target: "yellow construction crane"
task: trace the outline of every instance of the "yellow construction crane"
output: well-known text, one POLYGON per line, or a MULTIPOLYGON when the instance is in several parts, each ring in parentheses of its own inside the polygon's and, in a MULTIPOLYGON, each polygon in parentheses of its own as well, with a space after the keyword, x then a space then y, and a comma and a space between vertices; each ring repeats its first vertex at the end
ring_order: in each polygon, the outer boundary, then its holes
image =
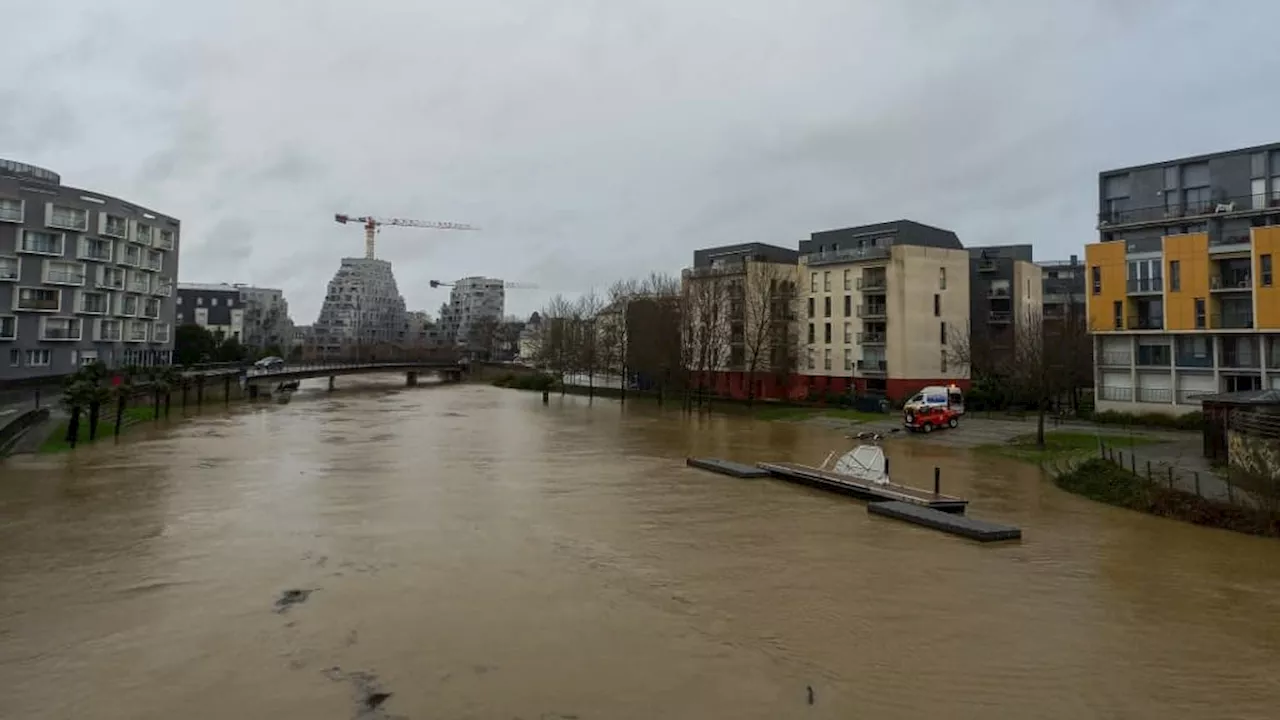
POLYGON ((375 259, 375 236, 382 226, 393 226, 448 230, 478 230, 479 228, 463 223, 428 221, 394 218, 385 218, 369 216, 356 217, 344 214, 334 214, 335 221, 341 224, 356 223, 363 224, 365 230, 366 252, 366 259, 375 259))
MULTIPOLYGON (((502 281, 504 289, 538 289, 538 286, 534 284, 502 281)), ((431 280, 429 281, 431 288, 448 287, 453 287, 456 283, 431 280)))

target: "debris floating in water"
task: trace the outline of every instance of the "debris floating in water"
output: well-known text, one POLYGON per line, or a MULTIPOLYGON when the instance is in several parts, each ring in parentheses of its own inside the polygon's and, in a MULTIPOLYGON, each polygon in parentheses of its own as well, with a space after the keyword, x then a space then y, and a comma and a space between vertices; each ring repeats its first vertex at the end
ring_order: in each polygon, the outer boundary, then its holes
POLYGON ((315 589, 289 589, 284 591, 275 603, 275 612, 282 613, 286 612, 295 605, 306 602, 310 595, 315 589))

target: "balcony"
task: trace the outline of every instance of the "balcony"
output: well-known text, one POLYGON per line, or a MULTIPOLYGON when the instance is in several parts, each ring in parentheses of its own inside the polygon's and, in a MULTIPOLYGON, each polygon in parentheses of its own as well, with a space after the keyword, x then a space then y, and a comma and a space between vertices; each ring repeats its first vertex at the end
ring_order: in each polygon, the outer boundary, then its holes
POLYGON ((47 318, 42 324, 40 335, 40 340, 51 341, 77 341, 81 339, 82 331, 81 320, 74 319, 47 318))
POLYGON ((43 277, 43 282, 49 284, 76 285, 76 286, 83 285, 85 280, 85 274, 83 268, 79 267, 63 265, 51 265, 45 269, 43 277))
POLYGON ((1011 290, 1009 286, 1005 285, 999 286, 992 286, 988 288, 986 295, 987 299, 1009 299, 1011 296, 1011 290))
POLYGON ((1214 255, 1240 252, 1247 253, 1251 251, 1251 238, 1249 234, 1217 237, 1210 237, 1208 250, 1210 255, 1214 255))
POLYGON ((87 232, 89 228, 88 210, 49 204, 46 207, 46 226, 53 228, 83 232, 87 232))
POLYGON ((689 268, 687 271, 692 278, 703 278, 744 274, 746 267, 745 262, 738 261, 736 262, 729 262, 709 267, 701 267, 689 268))
POLYGON ((84 260, 102 262, 111 262, 113 255, 112 250, 113 250, 111 241, 88 238, 83 238, 81 241, 80 251, 77 256, 79 259, 84 260))
POLYGON ((97 330, 95 339, 100 342, 120 342, 122 339, 122 325, 121 321, 115 320, 100 320, 97 324, 97 330))
POLYGON ((20 224, 24 222, 24 201, 7 198, 0 198, 0 222, 16 223, 20 224))
POLYGON ((145 294, 150 292, 150 285, 148 276, 144 275, 135 274, 128 278, 126 289, 130 292, 145 294))
POLYGON ((155 324, 153 332, 152 342, 157 343, 168 343, 170 340, 170 326, 167 324, 155 324))
POLYGON ((21 236, 17 248, 17 252, 24 253, 57 256, 63 255, 64 237, 61 233, 54 233, 38 231, 21 230, 21 236))
POLYGON ((879 291, 884 292, 887 286, 887 277, 882 275, 877 276, 863 276, 858 278, 856 284, 858 290, 864 292, 879 291))
POLYGON ((20 273, 19 262, 18 258, 14 257, 0 257, 0 281, 18 281, 20 273))
POLYGON ((156 251, 151 251, 146 259, 144 268, 150 271, 157 272, 162 271, 163 261, 162 254, 156 251))
POLYGON ((15 340, 17 337, 17 318, 12 316, 0 316, 0 340, 15 340))
POLYGON ((1126 328, 1130 330, 1159 330, 1163 329, 1163 316, 1128 316, 1127 321, 1126 328))
POLYGON ((174 248, 174 237, 172 231, 161 230, 158 235, 158 239, 156 240, 155 247, 163 251, 172 251, 174 248))
POLYGON ((153 295, 165 297, 171 297, 173 290, 173 281, 167 278, 162 278, 152 284, 151 293, 153 295))
POLYGON ((125 342, 135 343, 146 342, 148 338, 148 325, 144 323, 134 321, 129 323, 125 336, 125 342))
POLYGON ((1139 346, 1137 354, 1137 367, 1154 367, 1167 368, 1171 366, 1172 352, 1171 347, 1167 346, 1139 346))
POLYGON ((109 295, 98 293, 86 293, 79 294, 76 309, 77 313, 104 315, 109 313, 110 309, 109 295))
POLYGON ((1172 403, 1174 394, 1173 390, 1169 388, 1137 388, 1137 402, 1143 403, 1162 404, 1168 404, 1172 403))
POLYGON ((1210 277, 1210 290, 1213 292, 1247 292, 1252 290, 1251 272, 1237 272, 1228 274, 1216 275, 1210 277))
POLYGON ((857 314, 858 318, 871 319, 883 318, 887 317, 887 305, 859 305, 857 314))
POLYGON ((884 345, 886 341, 886 334, 882 332, 861 332, 857 334, 858 344, 863 345, 884 345))
POLYGON ((1105 351, 1100 354, 1099 360, 1099 364, 1103 366, 1118 367, 1129 367, 1132 363, 1132 356, 1129 352, 1121 351, 1105 351))
POLYGON ((1213 368, 1213 356, 1206 354, 1200 355, 1182 353, 1175 355, 1175 366, 1179 368, 1213 368))
POLYGON ((998 269, 998 263, 995 259, 983 258, 978 261, 977 266, 978 272, 983 273, 987 273, 996 272, 998 269))
POLYGON ((125 284, 125 278, 124 271, 118 269, 103 267, 99 275, 98 282, 99 288, 123 291, 125 284))
POLYGON ((127 219, 123 217, 110 215, 104 213, 101 216, 99 232, 100 235, 123 239, 127 239, 129 235, 129 224, 127 219))
POLYGON ((1158 294, 1163 292, 1163 282, 1162 277, 1154 277, 1150 278, 1132 278, 1127 281, 1127 293, 1131 295, 1136 294, 1158 294))
POLYGON ((861 359, 857 361, 857 372, 864 375, 882 375, 887 373, 887 362, 884 360, 867 360, 861 359))
POLYGON ((61 291, 31 288, 18 288, 14 309, 25 311, 52 312, 60 311, 61 303, 61 291))
POLYGON ((862 260, 880 259, 890 257, 890 247, 871 247, 869 248, 853 248, 811 253, 804 256, 805 261, 809 266, 828 264, 854 262, 862 260))
POLYGON ((1149 224, 1162 225, 1176 219, 1246 216, 1280 211, 1280 198, 1270 198, 1265 195, 1245 195, 1201 202, 1195 202, 1188 205, 1161 205, 1114 211, 1105 211, 1098 214, 1098 229, 1102 229, 1149 224))
POLYGON ((138 223, 135 228, 134 242, 148 246, 152 246, 153 231, 150 225, 138 223))
POLYGON ((1252 352, 1223 351, 1220 364, 1221 368, 1242 369, 1255 370, 1259 369, 1261 364, 1257 355, 1252 352))
POLYGON ((1008 324, 1012 322, 1013 312, 1009 310, 993 310, 989 312, 988 321, 992 324, 1008 324))
POLYGON ((1254 319, 1251 311, 1241 311, 1243 312, 1216 314, 1212 315, 1210 319, 1210 327, 1213 329, 1252 329, 1254 326, 1254 319))

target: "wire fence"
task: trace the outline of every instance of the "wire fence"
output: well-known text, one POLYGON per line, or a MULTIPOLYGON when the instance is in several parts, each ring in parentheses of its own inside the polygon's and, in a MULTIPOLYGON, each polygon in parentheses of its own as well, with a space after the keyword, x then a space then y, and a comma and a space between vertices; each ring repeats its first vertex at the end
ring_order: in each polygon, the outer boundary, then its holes
POLYGON ((1270 487, 1258 487, 1259 482, 1245 482, 1230 467, 1216 468, 1209 465, 1201 456, 1179 456, 1176 449, 1172 455, 1166 444, 1151 447, 1120 442, 1111 444, 1106 437, 1099 437, 1099 457, 1129 471, 1149 484, 1193 495, 1204 500, 1245 508, 1260 509, 1276 488, 1273 481, 1270 487))

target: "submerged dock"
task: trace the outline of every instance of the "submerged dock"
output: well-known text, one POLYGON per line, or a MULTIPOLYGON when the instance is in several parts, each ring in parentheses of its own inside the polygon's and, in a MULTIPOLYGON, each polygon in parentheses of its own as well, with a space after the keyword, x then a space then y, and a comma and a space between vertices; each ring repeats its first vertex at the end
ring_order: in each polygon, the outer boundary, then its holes
POLYGON ((896 502, 926 508, 946 514, 963 514, 968 503, 966 499, 921 489, 891 483, 886 485, 860 481, 852 477, 793 463, 762 463, 757 466, 774 477, 867 500, 876 501, 896 502))
POLYGON ((894 518, 951 534, 982 542, 990 542, 1022 539, 1021 528, 976 519, 962 515, 944 512, 914 504, 892 501, 868 503, 868 514, 894 518))
POLYGON ((713 458, 695 458, 691 457, 686 459, 686 465, 692 467, 720 474, 743 479, 761 478, 769 476, 769 472, 756 466, 713 458))

